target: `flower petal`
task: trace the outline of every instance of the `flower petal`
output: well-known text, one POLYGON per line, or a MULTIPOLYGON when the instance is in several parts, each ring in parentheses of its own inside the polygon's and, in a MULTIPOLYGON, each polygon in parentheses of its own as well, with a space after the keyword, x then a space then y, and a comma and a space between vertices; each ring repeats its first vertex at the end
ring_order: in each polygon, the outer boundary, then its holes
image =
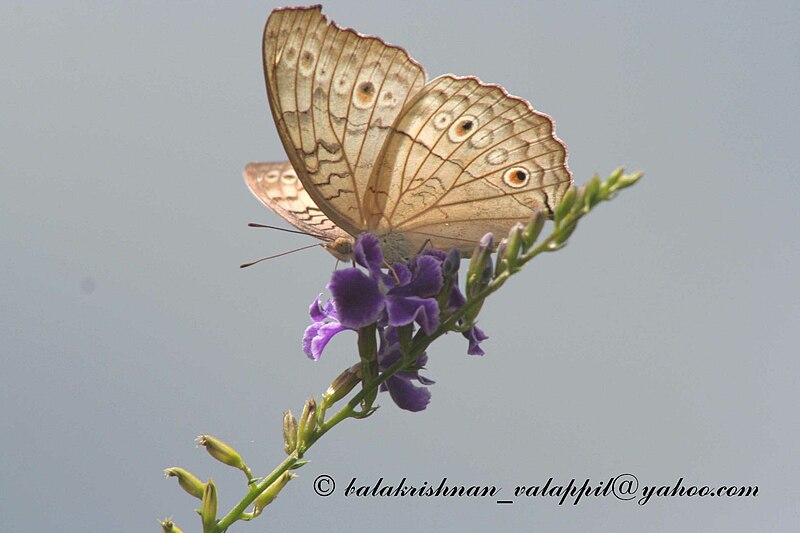
POLYGON ((338 316, 332 301, 328 300, 324 305, 320 303, 321 293, 312 303, 309 309, 309 313, 312 319, 316 322, 320 322, 326 319, 333 319, 338 320, 338 316))
POLYGON ((395 375, 403 379, 410 380, 416 380, 425 385, 433 384, 436 382, 420 375, 419 371, 423 370, 428 360, 427 353, 423 352, 414 363, 415 369, 407 371, 399 372, 395 375))
POLYGON ((396 262, 392 266, 391 270, 385 273, 380 270, 374 270, 370 272, 370 275, 379 282, 382 292, 385 293, 397 286, 407 284, 410 280, 412 275, 406 264, 396 262))
POLYGON ((461 291, 458 286, 458 282, 457 277, 450 292, 448 300, 448 307, 452 309, 458 309, 465 305, 466 301, 465 297, 461 291))
POLYGON ((404 285, 410 282, 412 277, 412 273, 409 269, 407 265, 403 263, 394 263, 392 266, 394 273, 399 281, 398 285, 404 285))
POLYGON ((481 349, 479 343, 490 338, 481 329, 476 326, 474 326, 462 334, 469 342, 468 352, 467 350, 468 355, 476 355, 480 356, 485 355, 485 352, 481 349))
POLYGON ((354 248, 354 260, 361 266, 370 270, 370 272, 380 271, 380 269, 383 265, 383 255, 379 245, 379 241, 377 237, 368 233, 362 233, 357 239, 354 248))
POLYGON ((457 275, 458 269, 459 271, 461 257, 459 248, 453 248, 448 252, 443 260, 442 268, 444 276, 457 275))
MULTIPOLYGON (((431 248, 426 248, 418 255, 425 256, 423 255, 431 256, 435 257, 441 261, 443 261, 448 257, 448 253, 442 250, 431 248)), ((459 249, 454 249, 457 250, 459 249)))
MULTIPOLYGON (((388 340, 386 335, 384 335, 383 330, 379 329, 377 334, 380 338, 380 344, 378 347, 378 365, 381 370, 385 370, 397 362, 402 355, 400 352, 400 345, 397 341, 397 334, 391 335, 395 340, 388 340)), ((395 330, 393 328, 388 328, 390 332, 395 330)))
POLYGON ((425 333, 429 335, 439 326, 439 309, 438 304, 435 299, 431 298, 388 296, 386 298, 386 307, 389 325, 395 327, 403 326, 416 321, 425 333))
POLYGON ((338 318, 342 325, 352 329, 357 329, 376 322, 384 307, 384 297, 379 290, 377 282, 356 268, 348 268, 334 272, 328 285, 338 318))
POLYGON ((308 326, 304 332, 302 344, 303 344, 303 350, 307 357, 313 360, 318 360, 321 354, 314 354, 312 351, 312 341, 324 323, 321 322, 314 322, 308 326))
POLYGON ((435 384, 435 381, 423 376, 419 374, 417 374, 416 379, 423 385, 431 385, 435 384))
POLYGON ((320 299, 322 296, 321 292, 315 299, 312 303, 309 309, 309 314, 314 322, 319 322, 323 321, 326 317, 322 306, 320 302, 320 299))
POLYGON ((430 401, 431 395, 430 391, 423 386, 417 386, 406 380, 392 376, 385 383, 394 402, 402 409, 414 412, 421 411, 425 409, 430 401))
POLYGON ((322 352, 327 344, 333 336, 347 328, 336 322, 330 322, 326 323, 320 322, 313 323, 305 330, 303 340, 303 350, 310 359, 317 360, 321 357, 322 352))
POLYGON ((425 298, 436 295, 441 289, 443 284, 443 280, 440 260, 430 255, 420 255, 412 259, 411 266, 412 276, 410 281, 403 285, 398 286, 390 290, 388 294, 399 296, 414 296, 425 298))

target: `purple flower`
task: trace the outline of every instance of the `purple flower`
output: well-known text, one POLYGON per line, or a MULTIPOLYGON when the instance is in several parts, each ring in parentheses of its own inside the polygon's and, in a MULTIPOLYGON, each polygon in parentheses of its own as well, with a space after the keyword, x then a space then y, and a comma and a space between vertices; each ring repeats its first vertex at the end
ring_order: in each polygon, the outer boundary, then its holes
POLYGON ((307 356, 313 360, 319 359, 324 348, 333 336, 344 330, 357 330, 365 326, 376 323, 380 326, 400 327, 416 322, 426 334, 431 334, 439 326, 439 307, 435 297, 442 288, 443 280, 440 260, 436 257, 424 254, 415 257, 407 264, 395 263, 387 274, 380 269, 384 264, 377 237, 364 233, 356 242, 354 253, 356 262, 368 270, 369 275, 357 268, 348 268, 335 271, 328 286, 332 299, 323 306, 318 296, 309 308, 313 322, 304 332, 303 349, 307 356))
MULTIPOLYGON (((416 369, 412 371, 399 372, 386 380, 381 386, 381 391, 388 391, 395 404, 402 409, 414 412, 424 410, 430 401, 431 393, 425 386, 417 386, 411 382, 416 380, 423 385, 431 385, 436 382, 420 375, 419 370, 427 363, 427 356, 424 352, 417 359, 414 365, 416 369)), ((387 328, 386 332, 380 331, 380 346, 378 355, 379 370, 384 371, 397 362, 402 356, 395 328, 387 328)))
MULTIPOLYGON (((440 326, 440 312, 448 315, 464 306, 467 301, 458 284, 458 268, 460 264, 460 255, 457 249, 446 252, 427 248, 406 263, 395 263, 390 266, 385 263, 377 237, 364 233, 357 239, 354 249, 354 257, 357 264, 365 269, 349 268, 335 271, 327 287, 332 298, 323 305, 318 295, 309 310, 313 323, 304 331, 303 350, 312 361, 319 359, 325 347, 333 336, 345 330, 356 330, 375 324, 381 341, 377 355, 379 371, 385 371, 398 361, 402 356, 396 328, 410 325, 413 333, 415 322, 425 335, 430 335, 440 326)), ((425 409, 432 395, 426 386, 435 383, 419 374, 427 361, 427 355, 423 352, 410 369, 391 376, 381 386, 381 390, 389 392, 393 400, 400 408, 415 412, 425 409)), ((475 325, 461 334, 469 341, 468 355, 485 355, 479 344, 489 337, 475 325)))
POLYGON ((311 325, 306 328, 303 339, 303 350, 310 359, 315 360, 319 359, 324 348, 333 336, 342 331, 348 329, 339 322, 338 315, 334 306, 333 301, 329 301, 323 306, 320 302, 320 294, 312 304, 309 310, 310 315, 313 321, 311 325))
POLYGON ((430 334, 439 326, 439 307, 435 297, 441 289, 443 281, 440 261, 433 257, 425 255, 416 256, 407 264, 395 263, 387 274, 382 272, 383 258, 376 236, 363 233, 355 244, 355 259, 358 264, 369 270, 369 275, 354 267, 335 271, 328 286, 340 323, 348 329, 357 329, 373 323, 398 327, 416 322, 426 334, 430 334))
MULTIPOLYGON (((466 299, 459 288, 458 279, 458 269, 460 258, 457 247, 448 253, 434 249, 427 249, 423 251, 421 255, 429 255, 437 258, 441 261, 443 271, 453 276, 453 281, 447 304, 448 310, 456 310, 462 307, 466 303, 466 299)), ((486 354, 480 347, 481 342, 489 338, 478 326, 473 326, 462 334, 469 342, 468 355, 476 355, 481 356, 486 354)))
POLYGON ((473 355, 482 356, 486 353, 480 348, 480 342, 481 342, 489 338, 481 329, 474 325, 471 328, 462 334, 469 342, 468 355, 473 355))
POLYGON ((334 272, 327 287, 331 294, 337 314, 337 319, 348 328, 356 330, 367 325, 375 323, 380 317, 385 305, 385 297, 381 292, 375 279, 356 268, 347 268, 334 272))

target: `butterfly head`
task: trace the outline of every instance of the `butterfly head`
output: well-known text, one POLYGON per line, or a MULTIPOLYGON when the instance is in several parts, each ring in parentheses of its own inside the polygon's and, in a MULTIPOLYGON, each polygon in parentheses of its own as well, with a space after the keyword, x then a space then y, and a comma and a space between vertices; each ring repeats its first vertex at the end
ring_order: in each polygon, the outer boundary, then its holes
POLYGON ((354 240, 350 237, 337 237, 337 238, 329 242, 322 243, 322 246, 338 259, 344 262, 349 262, 353 260, 354 240))

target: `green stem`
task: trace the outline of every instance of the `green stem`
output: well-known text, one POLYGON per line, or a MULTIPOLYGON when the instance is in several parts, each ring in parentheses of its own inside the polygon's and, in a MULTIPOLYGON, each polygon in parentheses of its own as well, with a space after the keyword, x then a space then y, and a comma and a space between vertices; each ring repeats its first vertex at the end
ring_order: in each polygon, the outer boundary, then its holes
MULTIPOLYGON (((359 355, 362 366, 362 390, 366 390, 373 391, 372 384, 379 373, 379 369, 377 359, 377 343, 376 339, 377 327, 375 323, 358 329, 358 343, 359 355)), ((368 412, 377 396, 377 390, 374 394, 365 395, 363 407, 364 412, 368 412)))
POLYGON ((217 522, 213 530, 214 533, 221 533, 227 530, 228 527, 241 518, 248 506, 252 504, 254 500, 286 471, 290 469, 299 459, 293 454, 289 456, 268 475, 259 482, 251 486, 247 494, 227 515, 217 522))
MULTIPOLYGON (((351 417, 363 400, 377 391, 378 387, 384 382, 397 373, 409 369, 432 342, 449 331, 467 312, 497 290, 511 275, 511 271, 506 271, 496 278, 473 298, 441 324, 430 336, 415 340, 409 353, 383 372, 379 373, 369 384, 365 383, 361 390, 341 409, 321 425, 307 441, 306 450, 318 441, 324 434, 343 421, 351 417)), ((261 492, 265 490, 286 471, 290 469, 299 459, 292 454, 288 457, 265 478, 251 488, 247 496, 222 519, 216 524, 215 533, 221 533, 242 516, 245 510, 261 492)), ((359 345, 368 353, 373 350, 374 331, 359 333, 359 345)), ((557 235, 553 234, 540 245, 531 251, 523 262, 526 262, 545 250, 557 235)))
MULTIPOLYGON (((621 169, 612 184, 610 179, 593 205, 576 205, 567 216, 557 224, 551 235, 523 254, 511 265, 466 302, 464 306, 442 321, 438 328, 429 336, 414 336, 409 350, 394 364, 382 372, 378 372, 377 361, 376 329, 374 325, 363 328, 359 331, 358 348, 364 371, 362 387, 343 407, 326 421, 320 423, 306 443, 305 450, 309 448, 334 427, 346 419, 359 416, 358 407, 363 403, 361 415, 369 410, 381 384, 397 373, 411 368, 419 357, 434 340, 455 329, 460 319, 477 306, 482 305, 485 299, 500 288, 514 273, 539 254, 560 249, 565 243, 578 221, 602 200, 608 200, 617 190, 635 183, 641 175, 624 176, 628 183, 618 186, 616 182, 621 176, 621 169)), ((243 512, 255 499, 284 473, 297 464, 299 458, 295 451, 272 471, 268 476, 252 486, 246 496, 224 517, 215 526, 214 533, 222 533, 236 521, 250 516, 243 512)))

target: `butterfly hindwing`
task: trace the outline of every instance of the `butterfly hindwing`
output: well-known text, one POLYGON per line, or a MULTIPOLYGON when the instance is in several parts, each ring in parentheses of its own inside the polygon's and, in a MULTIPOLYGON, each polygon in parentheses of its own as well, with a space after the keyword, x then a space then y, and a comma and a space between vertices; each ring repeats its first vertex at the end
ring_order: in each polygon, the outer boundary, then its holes
POLYGON ((572 177, 566 165, 566 148, 555 135, 550 117, 534 111, 526 101, 509 95, 500 86, 485 84, 472 77, 460 78, 447 75, 431 81, 403 111, 386 142, 369 186, 370 195, 366 201, 370 231, 377 233, 401 233, 411 246, 431 245, 436 248, 459 246, 468 251, 488 231, 503 235, 517 222, 526 222, 538 208, 551 212, 572 184, 572 177))

